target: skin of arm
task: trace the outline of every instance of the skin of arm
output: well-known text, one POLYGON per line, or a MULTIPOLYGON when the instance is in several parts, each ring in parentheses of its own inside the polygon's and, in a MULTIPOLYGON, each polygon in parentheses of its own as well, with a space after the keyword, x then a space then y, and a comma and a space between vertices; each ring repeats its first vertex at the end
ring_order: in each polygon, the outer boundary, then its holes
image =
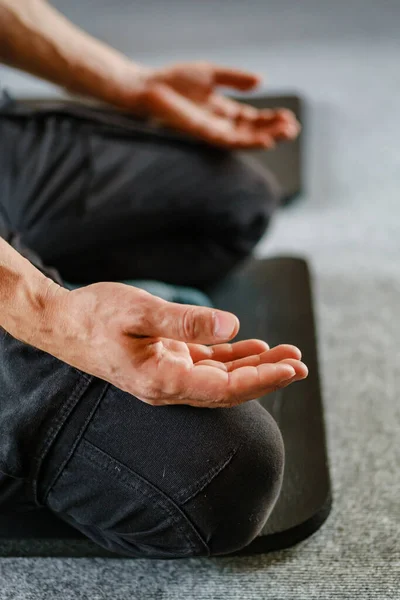
POLYGON ((124 55, 82 31, 44 0, 0 0, 0 62, 30 73, 59 85, 72 92, 95 97, 106 102, 124 106, 127 85, 129 85, 131 102, 134 103, 134 96, 132 92, 135 88, 140 89, 142 79, 150 70, 135 64, 124 55))

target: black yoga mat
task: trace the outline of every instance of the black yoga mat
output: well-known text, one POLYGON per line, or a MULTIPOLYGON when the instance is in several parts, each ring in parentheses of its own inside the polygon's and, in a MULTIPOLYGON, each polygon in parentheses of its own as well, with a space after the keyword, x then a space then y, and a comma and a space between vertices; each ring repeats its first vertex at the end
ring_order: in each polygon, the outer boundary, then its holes
POLYGON ((271 516, 259 537, 237 554, 250 554, 270 551, 288 547, 309 536, 321 526, 330 512, 331 503, 330 480, 326 449, 323 411, 318 366, 317 343, 310 275, 306 262, 301 259, 288 257, 263 260, 253 260, 213 290, 212 298, 217 306, 233 312, 240 317, 241 325, 239 339, 258 337, 268 342, 271 347, 283 343, 290 343, 298 346, 309 369, 309 375, 307 379, 260 399, 260 403, 270 412, 278 424, 283 436, 286 454, 284 480, 280 496, 271 516))
MULTIPOLYGON (((261 403, 274 417, 282 431, 286 450, 286 465, 282 491, 272 514, 260 536, 238 554, 261 553, 288 547, 307 537, 319 528, 329 514, 331 503, 330 484, 324 433, 323 410, 318 371, 316 339, 309 271, 304 260, 293 258, 275 258, 264 260, 252 260, 210 292, 215 305, 233 312, 241 319, 240 338, 262 338, 272 346, 281 343, 292 343, 300 347, 309 370, 309 378, 261 399, 261 403)), ((10 515, 0 515, 0 556, 107 556, 120 557, 97 546, 48 511, 42 510, 10 515)))

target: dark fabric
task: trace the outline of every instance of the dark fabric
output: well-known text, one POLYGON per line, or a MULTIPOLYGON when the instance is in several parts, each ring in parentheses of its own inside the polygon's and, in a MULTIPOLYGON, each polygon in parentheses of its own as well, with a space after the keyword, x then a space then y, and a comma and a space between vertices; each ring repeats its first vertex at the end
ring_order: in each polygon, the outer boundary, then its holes
POLYGON ((213 148, 155 136, 152 131, 146 135, 142 125, 136 133, 90 121, 86 118, 57 113, 34 112, 26 116, 10 109, 0 112, 0 135, 2 151, 0 156, 1 212, 5 224, 20 233, 23 244, 38 253, 45 263, 57 268, 63 278, 74 283, 95 281, 101 279, 151 279, 203 288, 221 278, 249 254, 265 230, 278 199, 275 184, 264 174, 252 168, 236 155, 213 148))
MULTIPOLYGON (((283 448, 279 430, 269 414, 255 401, 233 409, 196 409, 189 407, 151 407, 123 392, 7 335, 0 331, 0 508, 1 512, 27 510, 46 505, 99 544, 126 555, 172 557, 226 553, 246 545, 256 535, 267 518, 279 492, 283 467, 283 448)), ((0 116, 0 222, 9 241, 52 278, 86 282, 111 279, 145 278, 201 287, 223 276, 250 252, 265 229, 276 200, 266 180, 234 155, 203 147, 139 136, 126 138, 90 120, 66 115, 18 115, 8 108, 0 116), (59 270, 44 268, 41 259, 59 270)))
POLYGON ((255 401, 230 409, 200 409, 187 406, 152 407, 111 386, 94 381, 64 428, 44 464, 38 489, 39 502, 47 506, 67 522, 104 547, 125 555, 167 558, 224 554, 247 545, 259 532, 267 519, 280 491, 283 467, 283 443, 277 426, 270 415, 255 401))

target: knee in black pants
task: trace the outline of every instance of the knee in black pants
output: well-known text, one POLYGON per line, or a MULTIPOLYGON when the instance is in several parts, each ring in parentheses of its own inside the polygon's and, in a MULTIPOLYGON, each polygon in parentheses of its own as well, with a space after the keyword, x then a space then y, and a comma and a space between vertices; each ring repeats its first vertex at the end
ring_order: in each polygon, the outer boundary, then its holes
MULTIPOLYGON (((199 210, 198 226, 194 225, 191 241, 199 250, 193 251, 196 277, 195 281, 185 282, 204 289, 220 281, 249 256, 268 228, 271 218, 279 203, 281 192, 273 175, 239 154, 226 153, 216 154, 213 161, 212 157, 203 164, 203 177, 204 185, 200 185, 197 193, 199 210)), ((187 273, 189 269, 183 267, 182 272, 187 273)), ((191 255, 190 249, 186 257, 191 255)))
POLYGON ((70 456, 71 431, 82 424, 79 412, 64 429, 47 460, 48 473, 40 485, 42 502, 66 521, 103 547, 128 556, 155 558, 174 558, 228 554, 246 546, 257 536, 270 515, 280 492, 284 466, 284 448, 279 428, 269 413, 256 400, 228 409, 197 409, 187 406, 152 407, 114 388, 108 389, 78 444, 70 456))
POLYGON ((278 206, 280 195, 279 187, 273 175, 249 160, 245 156, 235 155, 228 155, 220 174, 223 181, 216 182, 215 202, 218 203, 222 218, 220 222, 221 230, 227 234, 220 240, 237 253, 239 259, 248 255, 264 234, 267 228, 273 213, 278 206))
MULTIPOLYGON (((192 520, 210 549, 210 555, 222 555, 236 551, 246 546, 258 535, 268 519, 277 500, 281 488, 284 468, 284 446, 280 431, 274 419, 260 407, 260 421, 252 426, 242 437, 241 443, 231 460, 221 472, 212 480, 208 486, 181 507, 192 520)), ((232 432, 226 431, 225 435, 232 435, 232 432)), ((224 434, 219 431, 217 435, 224 434)))
POLYGON ((156 277, 162 272, 162 278, 169 283, 194 286, 205 290, 225 277, 249 256, 266 231, 274 212, 278 206, 281 195, 279 187, 273 175, 239 154, 211 150, 207 152, 203 150, 185 157, 186 178, 190 183, 186 201, 181 203, 181 217, 186 226, 178 228, 175 234, 167 240, 161 239, 160 245, 142 247, 142 253, 148 256, 153 253, 152 264, 146 266, 146 272, 155 271, 156 277))

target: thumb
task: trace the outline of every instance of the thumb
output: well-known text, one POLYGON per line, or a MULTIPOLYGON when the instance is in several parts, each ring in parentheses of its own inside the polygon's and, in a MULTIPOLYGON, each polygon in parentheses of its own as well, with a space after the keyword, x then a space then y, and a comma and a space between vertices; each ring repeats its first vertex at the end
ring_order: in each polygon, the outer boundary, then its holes
POLYGON ((213 344, 231 340, 238 333, 240 325, 238 318, 232 313, 210 308, 188 305, 172 303, 164 301, 152 307, 151 313, 146 320, 146 330, 143 335, 155 337, 163 337, 181 341, 206 344, 213 344))

